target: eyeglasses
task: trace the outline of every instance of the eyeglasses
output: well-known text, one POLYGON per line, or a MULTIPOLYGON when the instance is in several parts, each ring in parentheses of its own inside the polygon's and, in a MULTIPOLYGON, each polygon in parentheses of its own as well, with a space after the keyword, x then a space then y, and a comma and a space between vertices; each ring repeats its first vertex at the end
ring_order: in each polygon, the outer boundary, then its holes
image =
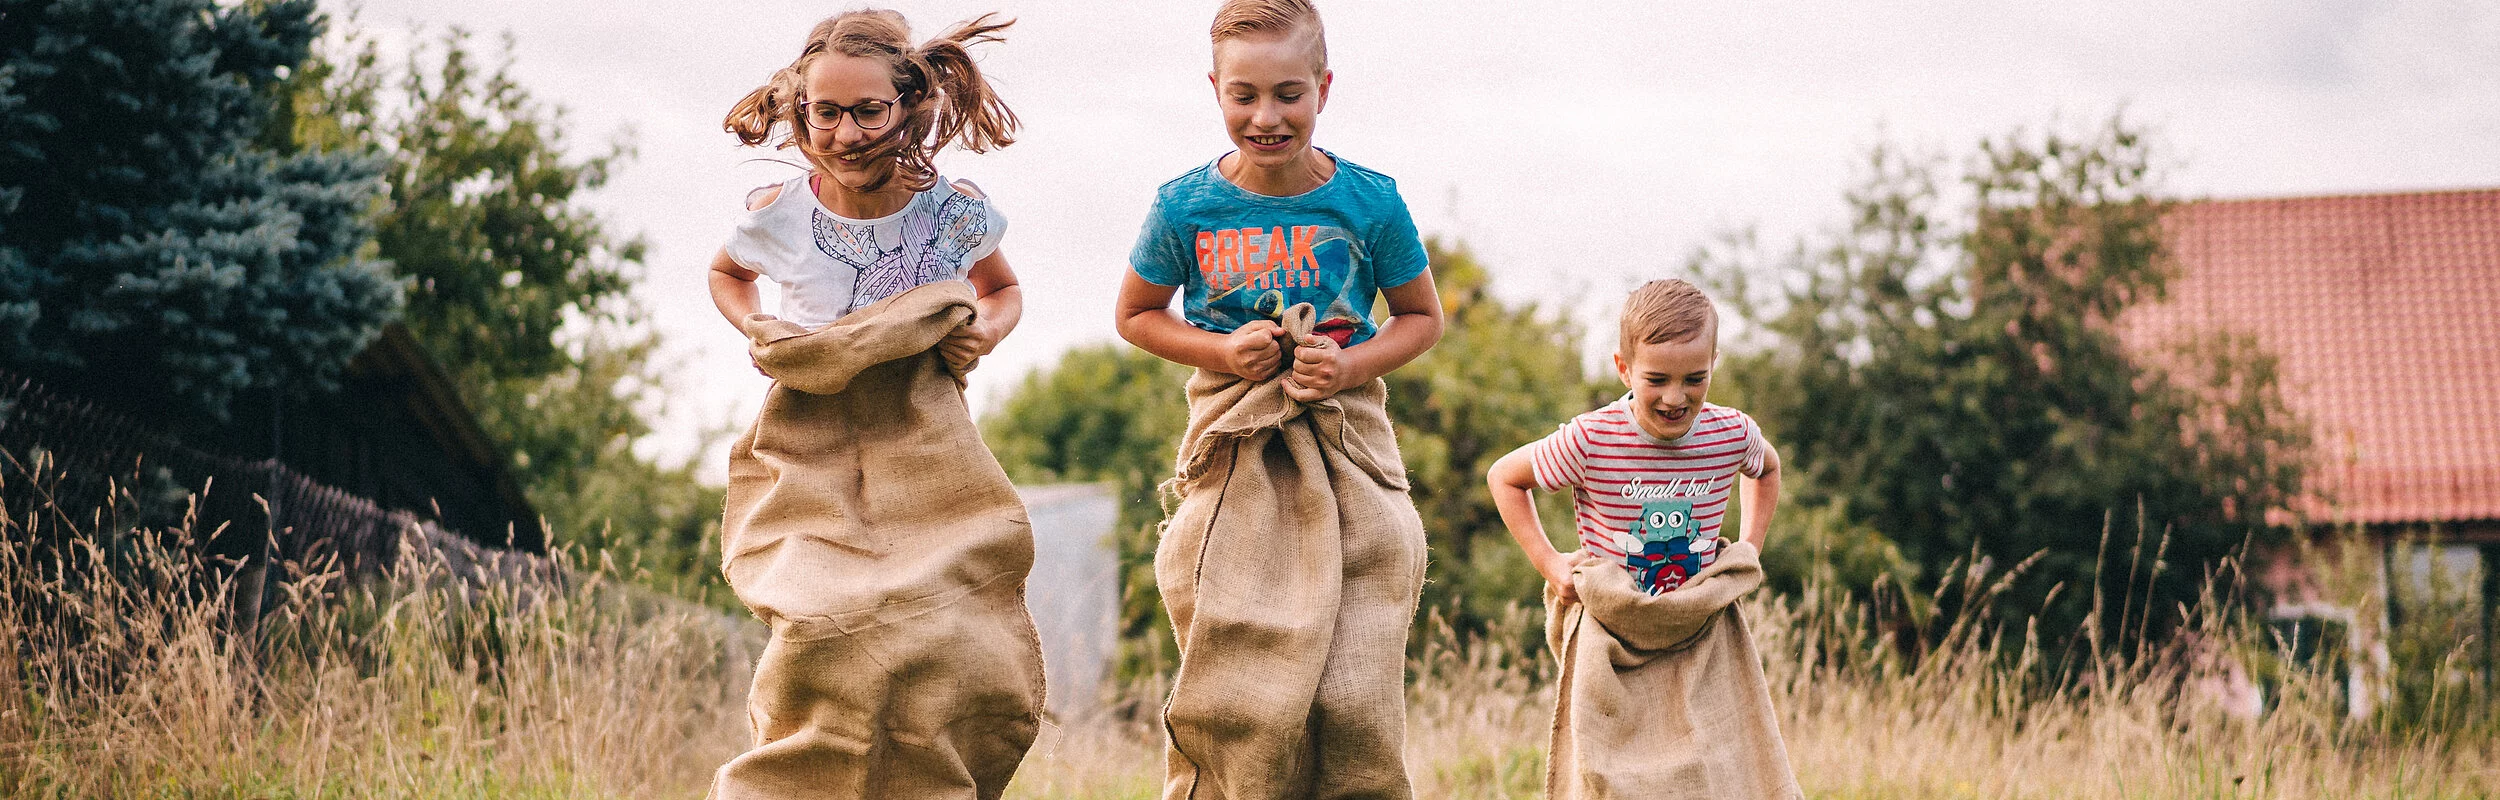
POLYGON ((827 101, 805 102, 802 106, 802 115, 810 127, 821 130, 832 130, 838 127, 843 116, 847 113, 861 130, 880 130, 892 120, 891 109, 901 101, 899 97, 893 100, 866 100, 850 106, 846 106, 827 101))

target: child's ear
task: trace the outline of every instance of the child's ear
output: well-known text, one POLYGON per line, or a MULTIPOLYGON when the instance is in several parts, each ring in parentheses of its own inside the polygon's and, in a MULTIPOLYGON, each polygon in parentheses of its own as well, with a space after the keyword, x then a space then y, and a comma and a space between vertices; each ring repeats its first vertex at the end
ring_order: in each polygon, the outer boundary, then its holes
POLYGON ((1329 95, 1330 88, 1333 82, 1333 70, 1323 70, 1319 77, 1317 93, 1318 99, 1318 107, 1315 113, 1324 112, 1329 95))
POLYGON ((1616 352, 1612 357, 1616 372, 1627 389, 1632 388, 1632 380, 1629 369, 1629 365, 1622 353, 1616 352))
POLYGON ((1211 88, 1217 89, 1220 93, 1220 85, 1217 72, 1211 69, 1207 75, 1211 88))

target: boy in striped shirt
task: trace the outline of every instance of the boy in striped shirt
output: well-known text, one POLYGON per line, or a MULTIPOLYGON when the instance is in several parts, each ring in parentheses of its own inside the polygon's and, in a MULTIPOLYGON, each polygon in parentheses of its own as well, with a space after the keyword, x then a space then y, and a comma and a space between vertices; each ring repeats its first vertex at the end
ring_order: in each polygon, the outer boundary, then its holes
POLYGON ((1778 497, 1780 457, 1746 413, 1704 402, 1716 358, 1717 315, 1708 297, 1689 282, 1670 279, 1651 281, 1634 292, 1626 304, 1614 364, 1629 393, 1621 399, 1568 421, 1555 433, 1510 452, 1490 468, 1487 480, 1504 524, 1549 584, 1567 601, 1577 601, 1571 578, 1574 566, 1585 559, 1603 559, 1632 569, 1638 584, 1653 594, 1672 590, 1716 558, 1731 493, 1737 493, 1742 475, 1743 529, 1738 539, 1762 548, 1778 497), (1543 532, 1530 490, 1558 491, 1573 489, 1580 548, 1570 553, 1557 552, 1543 532))

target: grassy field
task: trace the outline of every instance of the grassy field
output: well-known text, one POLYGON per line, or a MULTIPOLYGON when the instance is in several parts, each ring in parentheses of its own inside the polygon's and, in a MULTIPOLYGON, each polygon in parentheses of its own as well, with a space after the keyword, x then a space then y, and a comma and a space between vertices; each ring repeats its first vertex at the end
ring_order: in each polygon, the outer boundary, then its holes
MULTIPOLYGON (((316 577, 299 583, 262 622, 239 635, 225 613, 232 585, 181 557, 182 537, 123 537, 35 555, 16 516, 0 559, 9 668, 0 672, 0 796, 156 798, 694 797, 746 738, 742 696, 760 625, 622 586, 619 567, 577 554, 557 556, 572 579, 555 586, 472 585, 419 563, 364 587, 316 577)), ((2500 796, 2500 747, 2483 722, 2438 728, 2387 718, 2348 722, 2325 677, 2288 674, 2270 694, 2265 717, 2240 720, 2180 689, 2209 677, 2196 660, 2147 655, 2122 668, 2115 659, 2066 686, 2038 685, 2025 637, 1967 624, 1915 663, 1876 641, 1863 609, 1831 594, 1758 598, 1749 605, 1794 764, 1812 798, 2464 798, 2500 796)), ((1423 798, 1526 798, 1540 795, 1551 689, 1547 661, 1468 642, 1428 619, 1418 627, 1427 644, 1412 665, 1409 760, 1423 798)), ((1038 745, 1009 794, 1017 798, 1148 798, 1156 795, 1161 750, 1151 721, 1108 716, 1056 725, 1038 745)), ((2202 621, 2201 636, 2246 646, 2263 640, 2245 621, 2216 613, 2202 621)), ((1525 609, 1489 641, 1521 642, 1538 621, 1525 609)), ((1143 685, 1112 706, 1153 709, 1159 686, 1143 685)), ((2478 702, 2462 694, 2432 701, 2426 712, 2483 721, 2438 705, 2478 702)))

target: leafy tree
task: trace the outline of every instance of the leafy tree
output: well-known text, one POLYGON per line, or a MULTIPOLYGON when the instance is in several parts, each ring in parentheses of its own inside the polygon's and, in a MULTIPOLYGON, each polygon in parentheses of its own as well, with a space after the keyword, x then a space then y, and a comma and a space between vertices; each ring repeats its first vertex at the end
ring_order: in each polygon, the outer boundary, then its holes
POLYGON ((237 394, 261 391, 293 393, 332 385, 343 367, 400 309, 400 287, 368 246, 374 230, 363 215, 380 190, 378 161, 361 152, 267 147, 272 101, 324 28, 313 3, 275 0, 222 8, 210 0, 12 0, 0 4, 0 360, 77 392, 164 412, 178 422, 225 419, 237 394))
POLYGON ((1178 442, 1185 428, 1187 415, 1183 387, 1192 371, 1120 342, 1071 349, 1050 369, 1029 374, 1000 407, 987 414, 981 423, 985 441, 1018 483, 1109 482, 1119 494, 1117 551, 1122 579, 1121 625, 1124 647, 1121 670, 1126 675, 1150 674, 1171 667, 1171 634, 1155 588, 1152 561, 1163 513, 1158 486, 1173 474, 1178 442))
POLYGON ((2280 402, 2271 358, 2240 337, 2186 339, 2151 354, 2121 346, 2121 317, 2132 304, 2159 299, 2175 267, 2164 250, 2160 221, 2172 204, 2155 190, 2153 149, 2137 131, 2115 119, 2083 136, 2014 134, 1984 142, 1961 177, 1970 206, 1959 214, 1942 211, 1938 159, 1912 159, 1887 146, 1873 151, 1871 177, 1848 194, 1847 229, 1771 264, 1739 241, 1705 250, 1694 263, 1744 323, 1742 340, 1723 358, 1722 374, 1781 446, 1793 494, 1808 508, 1827 506, 1892 538, 1932 591, 1960 566, 2002 571, 2039 556, 2004 598, 2003 610, 2041 610, 2045 633, 2102 635, 2162 630, 2173 616, 2143 614, 2193 602, 2208 570, 2246 539, 2278 536, 2262 518, 2298 490, 2302 430, 2280 402), (2117 630, 2083 629, 2088 618, 2118 624, 2117 630))
MULTIPOLYGON (((1542 579, 1510 539, 1483 483, 1492 462, 1519 446, 1544 437, 1573 416, 1602 405, 1624 389, 1610 376, 1591 377, 1584 368, 1579 329, 1559 314, 1548 316, 1533 304, 1510 305, 1491 295, 1489 270, 1466 247, 1434 239, 1426 244, 1447 320, 1442 340, 1422 357, 1388 376, 1390 413, 1413 484, 1412 493, 1432 547, 1423 606, 1441 610, 1465 630, 1477 630, 1509 613, 1512 606, 1541 603, 1542 579)), ((1568 494, 1540 494, 1542 520, 1564 548, 1577 546, 1568 494)))
POLYGON ((369 39, 300 76, 290 107, 293 139, 309 144, 370 146, 386 158, 387 201, 374 215, 377 247, 409 281, 407 325, 455 379, 484 429, 511 452, 510 465, 556 538, 642 560, 654 583, 728 602, 715 576, 720 492, 696 481, 692 464, 656 464, 633 453, 632 445, 650 431, 646 416, 664 399, 654 355, 661 342, 628 292, 641 275, 645 246, 638 238, 617 238, 577 196, 601 186, 628 150, 620 144, 586 159, 566 155, 561 110, 543 106, 510 76, 509 61, 481 70, 463 32, 454 29, 399 63, 383 63, 369 39))

